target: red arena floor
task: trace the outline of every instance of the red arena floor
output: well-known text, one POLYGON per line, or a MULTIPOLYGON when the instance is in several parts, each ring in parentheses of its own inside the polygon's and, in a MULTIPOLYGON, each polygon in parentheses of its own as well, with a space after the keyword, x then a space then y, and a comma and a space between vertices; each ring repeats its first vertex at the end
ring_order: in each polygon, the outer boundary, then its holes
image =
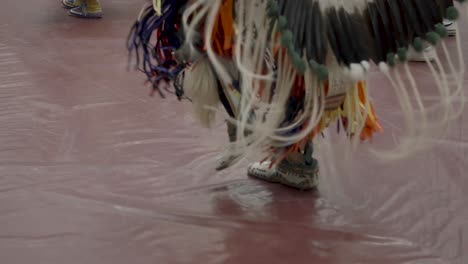
MULTIPOLYGON (((174 98, 150 97, 142 73, 127 70, 126 36, 144 1, 103 0, 105 18, 89 21, 68 16, 58 0, 1 0, 0 14, 0 263, 5 264, 130 264, 303 263, 383 264, 392 263, 443 264, 468 264, 468 108, 459 120, 450 125, 448 135, 430 150, 406 159, 388 163, 376 162, 363 151, 347 169, 337 165, 336 171, 321 171, 323 185, 318 192, 300 192, 250 179, 246 175, 246 160, 223 172, 215 173, 214 160, 227 140, 223 122, 211 131, 202 129, 192 117, 189 103, 180 103, 174 98)), ((386 132, 373 138, 373 145, 384 146, 402 126, 398 121, 398 111, 391 91, 381 73, 373 72, 370 76, 376 108, 386 132)), ((426 65, 416 66, 419 78, 423 83, 428 70, 426 65)), ((462 21, 463 40, 468 40, 468 24, 462 21)), ((432 81, 427 79, 429 98, 432 81)), ((465 59, 468 58, 468 46, 465 45, 465 59)))

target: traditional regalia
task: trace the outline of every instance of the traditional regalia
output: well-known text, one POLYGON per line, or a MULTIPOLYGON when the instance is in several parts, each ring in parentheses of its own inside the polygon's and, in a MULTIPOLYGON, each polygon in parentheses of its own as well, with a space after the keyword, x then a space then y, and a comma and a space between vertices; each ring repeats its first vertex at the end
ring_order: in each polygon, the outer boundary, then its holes
POLYGON ((391 153, 381 154, 385 158, 399 157, 425 144, 425 138, 442 130, 443 125, 460 115, 462 107, 464 68, 459 38, 455 50, 449 52, 444 40, 448 35, 444 20, 457 21, 464 1, 440 0, 161 0, 156 0, 142 10, 129 35, 128 47, 139 69, 144 72, 154 91, 163 97, 172 93, 180 100, 190 100, 195 114, 204 126, 209 127, 214 122, 216 113, 222 113, 227 121, 231 144, 227 153, 219 165, 219 169, 227 167, 245 153, 261 153, 265 161, 250 165, 248 172, 252 176, 302 189, 313 189, 318 183, 318 163, 312 156, 314 143, 326 128, 332 125, 355 142, 369 139, 377 132, 383 131, 369 96, 369 91, 376 91, 382 87, 368 87, 367 76, 372 67, 386 76, 398 97, 398 101, 404 115, 407 129, 406 139, 391 153), (408 61, 408 52, 423 52, 428 46, 439 46, 434 58, 424 57, 437 87, 438 104, 431 107, 422 102, 420 86, 408 61), (437 107, 438 116, 433 123, 430 117, 432 110, 437 107))

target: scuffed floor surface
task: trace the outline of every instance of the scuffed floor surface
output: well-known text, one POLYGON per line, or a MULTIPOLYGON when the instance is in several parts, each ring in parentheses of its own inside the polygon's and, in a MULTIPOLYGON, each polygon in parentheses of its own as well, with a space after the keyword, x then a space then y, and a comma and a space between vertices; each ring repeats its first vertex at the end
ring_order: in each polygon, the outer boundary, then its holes
MULTIPOLYGON (((215 174, 213 161, 226 139, 223 124, 212 131, 200 129, 190 115, 190 105, 171 99, 150 98, 141 73, 127 71, 126 34, 143 1, 103 0, 105 16, 102 20, 84 21, 68 16, 58 0, 36 0, 32 1, 2 0, 0 11, 0 261, 5 264, 85 264, 280 263, 367 263, 371 264, 402 263, 468 263, 468 178, 465 143, 468 139, 468 112, 450 128, 449 138, 431 151, 411 159, 390 164, 372 163, 364 157, 349 173, 357 178, 346 186, 350 202, 367 201, 363 206, 347 210, 318 193, 301 193, 249 179, 245 175, 246 161, 227 171, 215 174)), ((383 120, 391 120, 394 107, 384 87, 379 86, 380 91, 374 95, 383 120)), ((388 133, 374 139, 375 144, 391 140, 392 125, 383 121, 388 133)), ((371 83, 381 81, 381 75, 373 72, 371 83)))

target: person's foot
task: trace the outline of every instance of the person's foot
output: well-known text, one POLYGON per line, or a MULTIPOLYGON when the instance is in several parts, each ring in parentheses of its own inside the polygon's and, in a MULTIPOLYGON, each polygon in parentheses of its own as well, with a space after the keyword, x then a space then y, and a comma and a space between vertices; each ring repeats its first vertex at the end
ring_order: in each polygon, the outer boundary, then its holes
POLYGON ((271 166, 271 162, 262 162, 264 163, 257 162, 248 166, 248 175, 251 177, 275 183, 280 183, 289 187, 301 190, 313 190, 317 188, 318 184, 318 167, 316 162, 312 165, 300 165, 289 163, 286 159, 277 166, 271 166))
POLYGON ((93 19, 97 19, 102 18, 103 15, 101 6, 99 2, 97 1, 88 0, 84 2, 79 6, 71 9, 70 8, 69 15, 81 18, 93 19))
POLYGON ((65 8, 70 9, 81 6, 81 0, 62 0, 62 3, 65 8))
POLYGON ((301 190, 312 190, 317 188, 318 184, 318 165, 315 159, 313 165, 300 165, 293 163, 291 163, 286 159, 279 164, 277 169, 281 184, 301 190))
POLYGON ((448 20, 444 20, 443 23, 447 31, 449 37, 450 36, 454 36, 456 35, 456 31, 457 27, 456 22, 455 22, 448 20))
POLYGON ((430 62, 435 61, 436 57, 436 52, 434 47, 432 46, 427 46, 422 52, 418 52, 411 47, 408 50, 408 55, 407 53, 408 59, 408 61, 415 62, 426 62, 426 57, 430 62))
POLYGON ((229 146, 219 158, 218 157, 217 163, 216 170, 219 171, 223 170, 229 167, 235 163, 240 159, 240 155, 237 155, 232 152, 230 147, 229 146))

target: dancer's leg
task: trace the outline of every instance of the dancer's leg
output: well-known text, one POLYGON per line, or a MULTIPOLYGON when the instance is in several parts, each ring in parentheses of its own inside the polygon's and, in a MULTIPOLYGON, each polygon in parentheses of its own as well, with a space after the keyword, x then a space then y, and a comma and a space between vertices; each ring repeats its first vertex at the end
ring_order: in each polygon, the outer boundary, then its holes
POLYGON ((233 152, 231 143, 234 143, 236 140, 236 135, 237 129, 235 125, 229 122, 225 122, 227 123, 227 132, 229 139, 229 143, 230 143, 226 149, 223 153, 219 158, 217 163, 216 170, 220 171, 227 168, 231 165, 238 160, 239 156, 234 153, 233 152))

